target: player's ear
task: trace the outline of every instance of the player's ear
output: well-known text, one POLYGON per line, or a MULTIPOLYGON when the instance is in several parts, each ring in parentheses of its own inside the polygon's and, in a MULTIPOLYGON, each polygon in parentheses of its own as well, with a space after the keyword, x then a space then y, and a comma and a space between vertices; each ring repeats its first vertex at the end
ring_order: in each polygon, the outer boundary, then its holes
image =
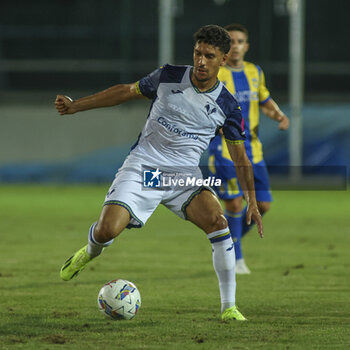
POLYGON ((249 42, 246 42, 246 47, 245 52, 247 52, 248 51, 250 46, 249 42))
POLYGON ((220 66, 225 66, 227 61, 228 55, 229 54, 223 54, 222 60, 220 64, 220 66))

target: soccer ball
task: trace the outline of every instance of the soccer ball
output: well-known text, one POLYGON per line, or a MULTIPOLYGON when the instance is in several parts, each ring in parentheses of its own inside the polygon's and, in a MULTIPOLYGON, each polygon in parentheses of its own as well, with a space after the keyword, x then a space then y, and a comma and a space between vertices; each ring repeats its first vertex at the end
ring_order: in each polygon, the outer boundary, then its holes
POLYGON ((98 298, 97 299, 100 312, 106 316, 113 319, 123 319, 128 320, 134 318, 139 309, 141 305, 141 297, 139 292, 136 286, 132 282, 125 280, 121 279, 117 279, 107 282, 101 289, 98 294, 98 298))

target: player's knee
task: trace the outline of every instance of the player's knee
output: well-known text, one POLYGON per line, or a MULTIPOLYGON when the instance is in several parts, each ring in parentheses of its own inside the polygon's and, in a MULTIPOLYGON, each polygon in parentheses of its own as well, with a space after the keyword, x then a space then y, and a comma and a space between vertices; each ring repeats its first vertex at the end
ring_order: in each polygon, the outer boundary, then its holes
POLYGON ((262 215, 268 211, 270 210, 270 202, 258 202, 257 205, 258 203, 258 208, 259 210, 261 215, 262 215))
POLYGON ((242 197, 238 197, 230 200, 225 200, 225 206, 226 210, 227 210, 234 213, 238 213, 242 211, 242 197))
POLYGON ((209 233, 221 230, 227 228, 228 226, 227 220, 223 214, 217 214, 212 216, 210 224, 208 229, 208 233, 209 233))

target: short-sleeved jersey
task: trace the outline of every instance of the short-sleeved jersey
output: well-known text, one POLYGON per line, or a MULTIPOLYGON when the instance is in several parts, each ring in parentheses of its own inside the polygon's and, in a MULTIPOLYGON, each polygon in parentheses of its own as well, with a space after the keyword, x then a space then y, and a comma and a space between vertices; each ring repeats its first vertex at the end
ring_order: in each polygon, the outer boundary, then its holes
POLYGON ((153 100, 146 123, 136 143, 133 147, 126 161, 130 158, 134 161, 140 161, 140 164, 154 166, 169 167, 198 166, 203 151, 208 147, 210 141, 215 135, 221 126, 228 141, 235 143, 244 143, 245 136, 243 120, 238 102, 219 80, 210 90, 203 92, 198 90, 191 80, 191 66, 181 66, 165 65, 138 81, 136 85, 137 92, 153 100))
MULTIPOLYGON (((221 67, 219 72, 218 77, 230 92, 235 96, 241 107, 243 118, 244 118, 246 137, 245 145, 248 156, 253 163, 259 163, 263 158, 262 145, 259 139, 258 129, 259 123, 259 105, 262 105, 270 99, 270 94, 265 85, 265 79, 264 74, 261 68, 255 64, 244 61, 243 64, 243 69, 238 71, 233 69, 228 66, 221 67)), ((228 155, 228 151, 224 149, 227 146, 223 143, 223 154, 228 155)))

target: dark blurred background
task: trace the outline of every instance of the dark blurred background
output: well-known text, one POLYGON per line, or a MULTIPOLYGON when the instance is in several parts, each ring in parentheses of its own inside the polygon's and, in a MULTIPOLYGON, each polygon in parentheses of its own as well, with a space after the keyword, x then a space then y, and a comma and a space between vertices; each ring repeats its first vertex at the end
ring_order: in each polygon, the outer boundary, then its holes
MULTIPOLYGON (((5 91, 61 89, 100 89, 115 83, 135 81, 158 65, 158 0, 72 0, 30 1, 2 0, 0 6, 0 88, 5 91)), ((288 15, 284 6, 285 1, 263 0, 247 0, 243 1, 227 0, 185 0, 176 2, 174 64, 187 64, 192 62, 192 34, 202 25, 212 23, 224 25, 234 22, 242 23, 249 29, 251 46, 246 59, 259 63, 264 68, 269 86, 276 96, 286 97, 288 85, 288 15)), ((347 21, 350 14, 350 2, 345 0, 307 0, 306 4, 305 37, 305 100, 350 100, 350 46, 348 42, 350 27, 347 21)))
MULTIPOLYGON (((159 0, 153 0, 55 0, 47 1, 1 0, 0 8, 0 181, 43 181, 47 180, 82 181, 104 181, 109 179, 121 162, 143 125, 149 105, 146 101, 104 110, 86 112, 85 116, 59 118, 54 110, 53 101, 57 93, 64 93, 75 98, 90 94, 118 83, 136 81, 165 62, 159 62, 159 0)), ((349 165, 349 144, 350 62, 349 27, 350 2, 345 0, 306 0, 305 7, 304 55, 305 59, 303 123, 303 159, 306 164, 335 164, 349 165), (320 155, 320 146, 324 148, 320 155)), ((288 0, 175 0, 173 9, 174 25, 174 64, 191 64, 193 43, 192 35, 201 26, 209 23, 224 25, 234 22, 242 23, 250 31, 250 50, 245 58, 260 65, 264 70, 268 87, 276 101, 289 113, 290 107, 288 96, 290 53, 288 0)), ((265 157, 274 164, 288 163, 288 145, 286 133, 279 133, 274 123, 262 116, 261 133, 265 147, 265 157)))

